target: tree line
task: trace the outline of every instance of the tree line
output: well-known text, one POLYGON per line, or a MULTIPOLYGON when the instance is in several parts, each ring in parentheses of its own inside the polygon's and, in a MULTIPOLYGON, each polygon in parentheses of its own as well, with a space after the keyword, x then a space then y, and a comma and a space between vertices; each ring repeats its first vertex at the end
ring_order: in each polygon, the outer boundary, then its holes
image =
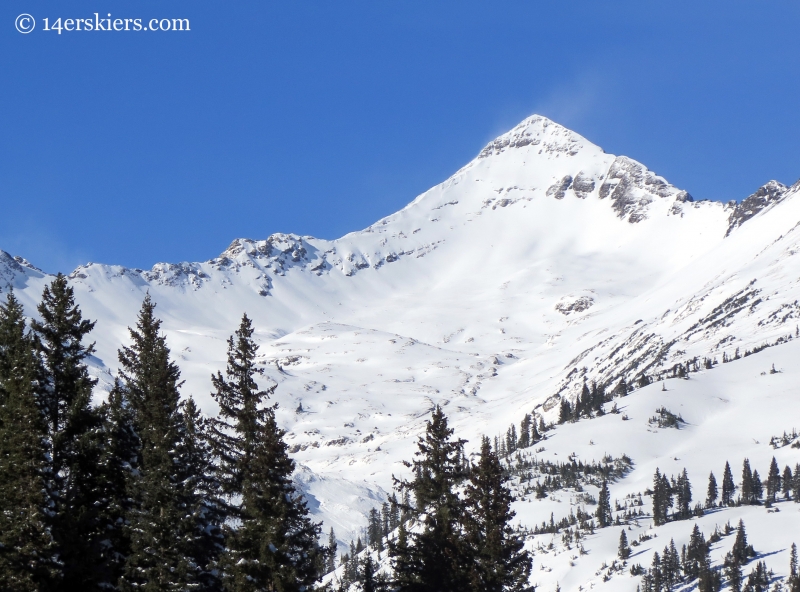
POLYGON ((332 551, 318 542, 320 526, 310 520, 306 505, 290 480, 294 466, 268 400, 273 389, 259 390, 252 323, 246 315, 228 342, 227 367, 211 377, 213 396, 221 410, 216 418, 204 417, 192 399, 180 400, 180 368, 173 362, 150 296, 145 297, 134 327, 129 329, 129 343, 119 349, 120 370, 106 402, 92 405, 93 380, 86 365, 95 348, 86 341, 95 324, 84 319, 65 276, 59 275, 44 289, 37 319, 27 323, 22 306, 11 291, 0 307, 0 589, 13 591, 90 590, 150 591, 185 590, 245 592, 267 590, 286 592, 310 590, 319 578, 332 551))

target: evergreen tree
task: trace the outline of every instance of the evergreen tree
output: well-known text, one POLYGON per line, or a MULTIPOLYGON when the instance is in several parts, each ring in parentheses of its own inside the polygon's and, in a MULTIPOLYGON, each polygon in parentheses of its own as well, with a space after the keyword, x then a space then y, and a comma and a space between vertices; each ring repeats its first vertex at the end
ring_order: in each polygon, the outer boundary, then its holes
POLYGON ((160 322, 154 315, 155 305, 148 294, 138 315, 136 329, 129 329, 132 344, 119 352, 121 383, 132 408, 135 432, 140 439, 141 446, 136 478, 130 480, 133 507, 128 516, 130 549, 120 586, 124 590, 183 590, 197 583, 202 569, 195 555, 194 537, 197 531, 196 508, 186 506, 192 484, 185 482, 188 469, 184 465, 181 450, 187 429, 179 405, 180 370, 171 360, 165 337, 160 334, 160 322))
POLYGON ((658 468, 654 476, 653 493, 653 521, 656 526, 665 524, 667 522, 669 509, 672 505, 673 497, 673 493, 672 488, 666 476, 662 476, 658 468))
POLYGON ((726 559, 725 566, 725 574, 728 579, 730 590, 732 592, 742 592, 742 572, 741 567, 738 562, 726 559))
POLYGON ((691 485, 685 468, 678 477, 675 488, 677 501, 677 512, 680 519, 688 519, 692 514, 690 504, 692 500, 691 485))
POLYGON ((782 479, 782 492, 785 500, 790 499, 791 492, 794 478, 791 469, 787 464, 784 469, 782 479))
POLYGON ((368 518, 368 523, 367 536, 368 544, 379 552, 383 552, 383 532, 380 514, 378 513, 377 509, 373 507, 370 511, 368 518))
POLYGON ((211 378, 216 391, 212 393, 220 408, 219 417, 211 422, 212 444, 219 460, 219 478, 228 500, 228 510, 236 521, 227 525, 227 547, 221 560, 224 573, 224 587, 231 592, 246 592, 264 590, 291 592, 307 589, 318 579, 324 551, 317 542, 320 526, 310 521, 306 504, 297 492, 291 479, 295 464, 288 455, 283 431, 276 424, 275 407, 264 405, 270 391, 259 391, 255 377, 261 373, 255 364, 256 347, 251 320, 244 314, 239 328, 228 342, 228 357, 225 377, 219 372, 211 378))
POLYGON ((750 557, 755 555, 753 548, 747 541, 747 538, 744 524, 742 520, 740 519, 737 529, 736 537, 731 552, 733 560, 740 565, 744 565, 750 557))
POLYGON ((598 500, 598 506, 595 514, 597 518, 600 527, 606 527, 611 525, 613 521, 613 516, 610 501, 610 496, 607 481, 603 480, 598 500))
POLYGON ((465 493, 465 540, 472 566, 470 577, 472 590, 476 592, 533 592, 528 584, 531 568, 531 560, 524 548, 524 541, 513 532, 510 523, 515 514, 511 509, 512 496, 505 483, 502 467, 487 438, 483 438, 479 463, 472 469, 465 493))
POLYGON ((727 506, 733 505, 733 497, 736 488, 729 463, 726 461, 723 477, 722 491, 721 504, 727 506))
POLYGON ((707 491, 706 504, 706 508, 713 508, 718 497, 718 489, 716 480, 712 471, 709 476, 708 487, 707 491))
POLYGON ((325 567, 325 573, 330 573, 336 569, 336 553, 338 545, 335 533, 333 528, 331 527, 329 534, 328 541, 328 550, 327 561, 325 567))
POLYGON ((628 559, 631 554, 631 550, 628 544, 626 533, 622 528, 619 541, 618 554, 619 558, 624 561, 628 559))
POLYGON ((673 586, 677 583, 680 577, 680 559, 673 538, 668 546, 664 548, 662 559, 662 582, 665 590, 671 590, 673 586))
POLYGON ((392 493, 389 498, 389 532, 393 531, 400 525, 401 519, 401 512, 398 500, 395 493, 392 493))
POLYGON ((792 485, 792 497, 796 503, 800 503, 800 463, 797 463, 794 472, 794 477, 792 485))
POLYGON ((652 588, 653 592, 659 592, 663 590, 663 580, 662 578, 663 574, 661 562, 661 558, 658 552, 655 552, 652 561, 650 571, 652 578, 652 588))
POLYGON ((53 534, 63 565, 63 578, 59 584, 60 590, 90 590, 100 587, 104 567, 102 559, 104 534, 99 524, 99 511, 102 505, 102 488, 96 468, 102 453, 102 416, 91 404, 92 391, 96 381, 89 376, 86 360, 94 351, 94 344, 84 345, 84 340, 95 324, 83 318, 74 298, 74 293, 63 274, 59 274, 44 290, 38 309, 41 320, 32 322, 42 363, 38 399, 45 420, 50 456, 47 485, 50 498, 53 534))
POLYGON ((371 555, 368 553, 362 564, 362 570, 359 578, 361 582, 362 588, 361 587, 362 592, 376 592, 377 588, 377 583, 375 577, 375 567, 371 555))
POLYGON ((182 506, 191 512, 191 523, 194 531, 186 532, 185 546, 188 550, 192 563, 190 567, 203 590, 221 590, 221 583, 216 563, 224 543, 221 527, 226 515, 220 496, 220 485, 214 474, 211 448, 207 431, 208 420, 204 418, 191 397, 181 404, 181 410, 184 426, 183 437, 177 449, 176 464, 181 469, 182 491, 182 506))
POLYGON ((708 564, 708 555, 709 549, 704 537, 697 524, 695 524, 692 532, 690 538, 686 553, 686 559, 684 563, 684 572, 688 579, 692 580, 699 577, 708 564))
POLYGON ((389 502, 383 502, 381 510, 381 533, 383 538, 388 537, 392 529, 390 528, 391 516, 391 511, 389 502))
POLYGON ((565 397, 561 399, 559 410, 559 418, 558 423, 562 424, 572 419, 572 409, 570 403, 565 397))
POLYGON ((396 539, 389 542, 389 554, 392 559, 393 584, 397 590, 410 590, 423 589, 419 574, 415 564, 416 558, 413 553, 409 543, 407 531, 405 527, 405 522, 401 522, 398 528, 398 534, 396 539))
POLYGON ((752 493, 753 497, 752 504, 757 505, 763 496, 764 494, 764 490, 763 483, 761 479, 757 470, 754 470, 752 476, 752 493))
POLYGON ((60 565, 52 560, 55 548, 47 520, 48 502, 45 492, 45 478, 47 467, 46 429, 36 402, 37 363, 33 351, 34 343, 26 331, 22 306, 10 291, 5 304, 0 304, 0 510, 0 585, 3 589, 23 592, 56 589, 60 565))
POLYGON ((105 533, 101 556, 103 568, 100 579, 105 588, 113 590, 122 575, 126 559, 130 552, 129 529, 125 526, 127 519, 136 508, 131 493, 133 489, 132 479, 138 474, 141 442, 135 430, 133 412, 129 402, 126 398, 124 389, 117 379, 101 412, 104 422, 104 443, 100 462, 97 468, 103 488, 98 520, 101 531, 105 533))
POLYGON ((401 565, 405 571, 398 582, 400 592, 453 592, 465 590, 469 584, 467 569, 469 564, 461 529, 463 502, 454 489, 465 477, 461 460, 464 441, 452 439, 453 433, 441 408, 436 406, 426 427, 425 435, 417 441, 416 460, 408 464, 414 468, 415 478, 411 483, 398 481, 399 487, 414 491, 418 509, 425 512, 422 532, 414 534, 404 549, 395 544, 389 549, 396 562, 401 565), (404 551, 407 555, 402 557, 398 554, 404 551))
POLYGON ((750 466, 749 459, 744 459, 743 463, 742 476, 741 501, 745 504, 754 504, 756 499, 755 495, 754 486, 753 474, 750 466))
POLYGON ((519 448, 528 448, 532 443, 531 435, 532 427, 535 431, 535 425, 532 426, 532 419, 530 414, 525 414, 520 425, 520 431, 518 444, 519 448))
POLYGON ((767 497, 766 501, 769 503, 774 503, 781 490, 781 477, 779 468, 775 457, 773 457, 769 469, 766 483, 767 497))

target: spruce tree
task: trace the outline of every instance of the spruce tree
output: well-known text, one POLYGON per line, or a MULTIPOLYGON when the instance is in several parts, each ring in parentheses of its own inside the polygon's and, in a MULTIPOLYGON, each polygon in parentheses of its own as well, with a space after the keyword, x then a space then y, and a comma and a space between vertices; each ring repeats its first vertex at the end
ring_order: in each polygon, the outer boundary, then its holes
POLYGON ((132 509, 128 513, 130 549, 120 586, 124 590, 182 590, 197 584, 202 571, 194 554, 194 537, 197 530, 196 508, 187 505, 193 483, 186 481, 187 470, 181 450, 185 437, 186 426, 179 404, 180 370, 171 360, 165 337, 160 332, 160 321, 154 315, 155 306, 148 293, 138 316, 136 329, 129 329, 132 344, 119 352, 121 382, 133 413, 134 429, 140 440, 140 457, 136 478, 131 480, 132 509))
POLYGON ((0 304, 0 510, 0 589, 22 592, 57 589, 60 566, 52 558, 56 551, 48 523, 48 501, 45 486, 47 465, 46 430, 36 399, 37 362, 33 351, 35 343, 26 332, 22 306, 10 291, 5 304, 0 304))
POLYGON ((373 507, 370 511, 368 518, 367 536, 368 544, 380 553, 383 551, 383 532, 380 514, 377 509, 373 507))
POLYGON ((401 522, 398 528, 398 533, 396 539, 389 541, 389 555, 392 561, 392 582, 395 588, 399 590, 410 590, 421 589, 422 585, 420 579, 420 575, 415 564, 416 557, 410 546, 408 533, 405 526, 405 522, 401 522))
POLYGON ((36 335, 42 370, 38 398, 45 421, 50 455, 49 478, 47 484, 52 510, 52 529, 63 565, 63 578, 59 585, 62 590, 94 590, 102 584, 104 533, 99 524, 99 512, 102 505, 102 488, 96 468, 100 461, 103 440, 101 415, 91 404, 92 391, 96 381, 89 376, 86 359, 94 352, 93 344, 85 345, 84 340, 95 324, 83 318, 79 307, 75 304, 74 293, 63 274, 59 274, 44 290, 38 309, 41 321, 32 321, 31 326, 36 335))
POLYGON ((733 504, 733 497, 736 488, 729 463, 726 461, 723 477, 721 501, 722 505, 729 506, 733 504))
POLYGON ((769 468, 766 484, 767 494, 767 503, 775 503, 777 496, 781 490, 781 477, 779 468, 775 457, 773 457, 769 468))
POLYGON ((782 479, 782 491, 785 501, 790 499, 793 482, 794 478, 790 467, 786 465, 783 472, 782 479))
POLYGON ((191 515, 190 524, 194 530, 187 532, 184 547, 188 549, 191 562, 190 568, 193 572, 193 578, 197 580, 201 589, 209 591, 221 589, 221 581, 217 567, 217 561, 224 542, 221 526, 226 516, 225 509, 220 497, 220 485, 214 474, 214 470, 207 426, 208 422, 197 407, 192 397, 190 397, 180 405, 184 428, 176 453, 176 464, 181 472, 183 505, 191 515))
POLYGON ((331 527, 328 538, 327 561, 325 567, 325 573, 330 573, 336 569, 336 553, 338 545, 333 527, 331 527))
POLYGON ((469 585, 468 565, 469 561, 461 527, 464 508, 455 488, 466 476, 461 462, 464 440, 452 439, 453 433, 441 408, 436 406, 426 426, 425 435, 419 438, 417 444, 416 460, 407 464, 414 469, 415 477, 413 482, 397 481, 401 489, 412 490, 415 496, 418 510, 425 512, 422 532, 413 534, 403 549, 400 545, 392 545, 390 551, 396 564, 401 565, 404 571, 397 583, 399 592, 453 592, 466 590, 469 585))
POLYGON ((795 503, 800 503, 800 463, 797 463, 795 467, 794 474, 794 478, 792 484, 792 497, 795 503))
POLYGON ((628 544, 628 540, 624 529, 622 528, 620 536, 618 550, 618 555, 620 559, 624 561, 628 559, 631 554, 631 550, 628 544))
POLYGON ((680 519, 688 519, 691 515, 691 509, 690 504, 692 500, 691 486, 686 469, 684 469, 678 477, 676 484, 677 512, 680 519))
POLYGON ((704 537, 696 523, 691 534, 686 554, 686 560, 684 563, 684 572, 689 580, 699 578, 702 572, 708 566, 708 555, 709 549, 704 537))
POLYGON ((745 504, 754 504, 756 499, 755 497, 753 475, 748 458, 743 460, 742 476, 741 501, 745 504))
POLYGON ((742 573, 741 566, 729 556, 726 560, 725 565, 725 574, 728 579, 729 586, 731 592, 742 592, 742 573))
POLYGON ((718 489, 716 480, 712 471, 709 475, 706 502, 706 508, 713 508, 718 497, 718 489))
POLYGON ((747 541, 747 537, 743 520, 740 519, 737 529, 736 537, 731 551, 733 559, 740 565, 744 565, 750 557, 755 555, 753 548, 747 541))
POLYGON ((487 438, 483 438, 478 464, 473 467, 465 493, 465 541, 471 561, 470 589, 476 592, 526 592, 534 590, 528 585, 531 569, 531 560, 524 548, 524 541, 514 533, 510 523, 515 514, 511 509, 512 495, 506 486, 502 467, 487 438))
POLYGON ((610 495, 607 482, 604 478, 599 494, 598 505, 595 514, 600 527, 606 527, 611 525, 613 521, 613 516, 610 501, 610 495))
POLYGON ((309 520, 307 506, 296 490, 291 479, 295 463, 289 458, 283 432, 277 425, 274 406, 265 405, 269 392, 259 390, 255 377, 262 373, 255 365, 256 346, 250 319, 244 314, 238 331, 228 340, 228 358, 225 377, 219 372, 211 378, 216 391, 212 393, 220 408, 219 417, 212 421, 213 446, 219 462, 220 481, 228 500, 228 510, 235 521, 227 525, 227 546, 221 559, 225 588, 231 592, 246 592, 264 590, 291 592, 309 589, 320 577, 324 551, 317 541, 321 526, 309 520))
POLYGON ((98 521, 100 528, 105 534, 101 558, 103 567, 100 579, 105 588, 113 590, 122 575, 126 559, 130 552, 129 530, 125 524, 135 507, 131 493, 133 488, 131 480, 138 474, 141 448, 141 442, 135 429, 133 411, 118 378, 106 401, 102 406, 104 444, 99 464, 97 468, 102 486, 102 500, 98 521))
POLYGON ((654 476, 653 491, 653 521, 656 526, 662 525, 667 522, 669 509, 672 505, 673 497, 673 491, 668 479, 657 469, 654 476))

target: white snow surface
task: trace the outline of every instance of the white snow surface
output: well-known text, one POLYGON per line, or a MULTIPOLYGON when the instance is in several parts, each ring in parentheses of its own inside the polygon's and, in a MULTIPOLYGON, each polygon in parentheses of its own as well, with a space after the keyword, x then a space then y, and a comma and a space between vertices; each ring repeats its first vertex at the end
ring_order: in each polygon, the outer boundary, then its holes
MULTIPOLYGON (((635 470, 612 487, 612 498, 645 490, 657 465, 669 475, 687 467, 698 500, 704 496, 707 473, 713 469, 720 483, 725 460, 729 460, 736 476, 746 455, 763 476, 774 453, 781 467, 800 462, 800 449, 768 447, 768 438, 800 425, 797 327, 800 307, 800 183, 788 187, 772 181, 740 204, 697 201, 633 160, 608 154, 584 138, 543 117, 534 115, 489 144, 473 161, 399 211, 365 229, 332 241, 280 233, 263 240, 236 239, 219 257, 202 263, 158 264, 148 271, 95 263, 79 267, 68 276, 85 317, 95 320, 97 398, 104 396, 117 370, 117 349, 126 342, 145 293, 152 295, 170 346, 186 380, 183 396, 192 395, 208 414, 216 413, 209 376, 224 367, 227 340, 245 311, 254 321, 265 385, 277 384, 278 417, 298 465, 296 479, 315 517, 334 529, 342 545, 359 535, 369 509, 385 500, 395 476, 409 475, 401 460, 410 458, 430 410, 439 403, 472 453, 481 434, 498 435, 534 409, 552 422, 558 411, 554 394, 573 398, 586 378, 614 387, 622 377, 632 385, 644 374, 661 380, 676 362, 705 357, 716 359, 781 342, 756 354, 691 376, 638 389, 618 404, 632 419, 623 423, 618 414, 558 427, 545 442, 546 454, 599 460, 606 453, 631 456, 635 470), (661 403, 684 416, 689 425, 680 430, 655 430, 645 421, 661 403), (774 362, 783 372, 763 376, 774 362)), ((608 528, 583 543, 591 552, 572 561, 566 548, 536 554, 533 581, 568 591, 592 585, 634 590, 636 579, 626 575, 603 582, 594 572, 615 556, 619 528, 608 528)), ((799 532, 800 506, 787 501, 776 514, 757 507, 714 512, 699 519, 705 532, 743 515, 756 550, 770 552, 769 567, 785 573, 789 529, 799 532)), ((12 286, 32 316, 49 276, 23 259, 0 252, 0 289, 12 286)), ((569 512, 569 498, 518 501, 518 519, 527 526, 569 512)), ((688 540, 691 523, 680 522, 657 528, 651 551, 688 540)))

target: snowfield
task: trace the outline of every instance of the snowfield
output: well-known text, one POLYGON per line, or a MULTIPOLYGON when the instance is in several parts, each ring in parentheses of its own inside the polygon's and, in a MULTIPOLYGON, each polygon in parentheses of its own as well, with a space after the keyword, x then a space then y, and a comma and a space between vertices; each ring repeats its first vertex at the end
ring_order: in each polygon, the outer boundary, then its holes
MULTIPOLYGON (((238 239, 216 259, 200 263, 159 264, 149 271, 91 263, 68 275, 85 317, 96 320, 93 372, 99 381, 96 397, 103 397, 116 374, 117 356, 146 292, 152 294, 173 354, 186 380, 182 393, 194 397, 207 414, 215 412, 209 375, 224 366, 227 340, 245 311, 253 319, 267 386, 274 383, 279 419, 298 465, 296 479, 317 519, 334 528, 342 546, 360 535, 369 509, 384 502, 392 487, 392 475, 408 476, 402 461, 410 457, 432 407, 440 404, 470 452, 477 452, 480 435, 499 436, 533 410, 548 423, 557 421, 560 398, 575 399, 585 380, 615 388, 622 380, 635 389, 605 406, 606 416, 556 426, 542 442, 524 452, 540 459, 563 462, 572 454, 582 461, 601 461, 605 455, 631 457, 633 470, 611 486, 612 506, 649 489, 655 469, 672 476, 687 468, 695 502, 704 500, 710 470, 720 483, 726 460, 738 481, 745 457, 764 479, 773 455, 782 469, 800 462, 800 448, 770 446, 770 438, 800 427, 800 183, 788 187, 772 181, 738 204, 697 201, 632 159, 610 155, 584 138, 543 117, 533 116, 491 143, 469 164, 398 212, 361 231, 330 241, 282 233, 263 240, 238 239), (648 421, 662 406, 686 420, 680 429, 656 427, 648 421), (698 366, 687 378, 674 378, 676 364, 698 366)), ((658 535, 634 547, 626 569, 610 573, 622 526, 599 529, 581 541, 585 554, 559 534, 529 535, 528 547, 535 551, 533 579, 544 590, 634 590, 641 579, 628 573, 630 564, 648 565, 673 537, 680 550, 697 521, 705 535, 743 518, 750 542, 778 576, 787 574, 790 543, 800 541, 800 504, 783 500, 771 508, 746 506, 707 511, 704 516, 656 527, 646 515, 627 530, 628 540, 658 535)), ((518 481, 517 522, 526 530, 581 507, 595 511, 577 491, 561 490, 539 500, 518 481)), ((12 286, 31 316, 49 276, 23 259, 0 252, 0 289, 12 286)), ((734 541, 730 534, 712 547, 716 566, 734 541)), ((649 514, 650 497, 644 494, 642 512, 649 514)))

